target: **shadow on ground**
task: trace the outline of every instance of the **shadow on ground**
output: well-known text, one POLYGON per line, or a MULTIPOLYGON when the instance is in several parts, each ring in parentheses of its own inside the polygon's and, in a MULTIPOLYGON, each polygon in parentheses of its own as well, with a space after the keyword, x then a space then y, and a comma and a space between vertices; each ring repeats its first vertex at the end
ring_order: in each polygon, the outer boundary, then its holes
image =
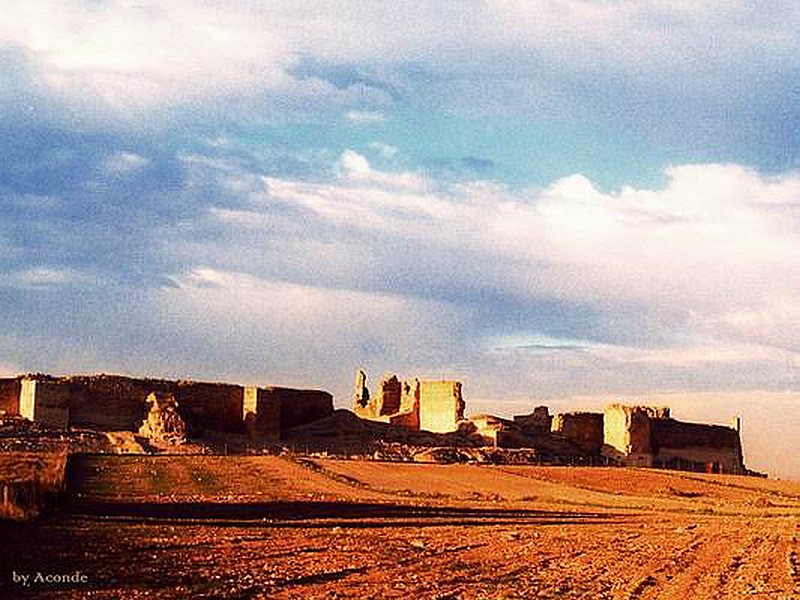
POLYGON ((302 501, 255 503, 177 502, 122 502, 87 500, 73 500, 62 508, 62 512, 76 516, 125 519, 125 520, 198 521, 210 525, 242 525, 251 522, 262 525, 290 527, 334 526, 344 521, 347 527, 375 527, 384 524, 391 526, 491 525, 506 524, 578 524, 603 523, 618 519, 621 515, 596 512, 577 512, 492 508, 425 506, 401 504, 302 501))

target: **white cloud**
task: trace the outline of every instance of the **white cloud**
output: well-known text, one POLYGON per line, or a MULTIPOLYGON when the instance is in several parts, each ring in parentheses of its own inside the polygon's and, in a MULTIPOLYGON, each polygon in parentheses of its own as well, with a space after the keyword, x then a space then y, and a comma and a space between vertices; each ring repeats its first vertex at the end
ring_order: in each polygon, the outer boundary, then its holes
MULTIPOLYGON (((696 165, 669 169, 667 188, 658 191, 624 188, 619 194, 609 195, 598 192, 586 180, 571 178, 558 182, 545 191, 527 224, 537 226, 547 237, 547 259, 577 268, 581 275, 573 283, 568 293, 574 297, 630 299, 649 302, 654 298, 673 307, 716 310, 723 306, 756 305, 773 296, 785 298, 795 293, 796 287, 790 275, 800 242, 796 233, 786 231, 783 214, 769 209, 763 199, 781 197, 783 203, 800 208, 800 197, 793 191, 798 179, 797 174, 789 173, 780 180, 765 178, 734 165, 696 165)), ((518 224, 515 230, 518 246, 522 246, 521 231, 518 224)))
POLYGON ((608 68, 627 71, 630 75, 663 78, 662 68, 669 68, 671 73, 693 73, 709 80, 730 69, 732 63, 740 63, 743 69, 748 69, 747 54, 756 49, 762 53, 761 57, 780 65, 793 62, 792 53, 797 51, 797 41, 789 33, 800 19, 800 13, 794 5, 775 6, 765 10, 743 0, 721 4, 712 0, 688 3, 669 0, 594 2, 590 0, 565 0, 531 3, 524 0, 491 0, 488 10, 489 32, 504 30, 509 44, 538 49, 567 64, 582 64, 586 69, 608 68))
POLYGON ((103 163, 104 169, 111 174, 120 175, 126 175, 138 171, 146 166, 151 162, 147 158, 131 152, 119 151, 108 156, 103 163))
POLYGON ((382 186, 395 191, 405 191, 422 192, 431 188, 431 184, 418 174, 411 172, 385 172, 372 169, 370 164, 366 157, 350 149, 343 152, 339 160, 339 173, 342 179, 348 180, 352 183, 358 183, 370 186, 382 186))
MULTIPOLYGON (((230 98, 257 95, 266 91, 316 96, 342 93, 319 79, 295 77, 290 71, 302 56, 329 63, 377 65, 420 64, 455 72, 467 69, 505 73, 535 56, 545 56, 551 64, 584 69, 604 68, 662 80, 664 67, 707 77, 729 72, 733 63, 760 72, 765 64, 791 69, 798 57, 798 10, 791 6, 754 9, 748 2, 729 2, 723 7, 711 2, 678 3, 664 1, 599 3, 582 0, 539 1, 497 0, 482 4, 449 6, 440 2, 409 3, 389 11, 374 2, 330 3, 311 7, 293 2, 247 3, 176 0, 167 3, 148 0, 95 2, 84 0, 7 0, 3 7, 4 18, 0 24, 0 46, 21 52, 34 71, 33 80, 89 109, 98 102, 120 113, 178 103, 196 104, 200 97, 230 98), (517 60, 497 60, 504 54, 517 60)), ((353 122, 364 123, 380 118, 380 113, 362 109, 347 114, 353 122)))
POLYGON ((346 113, 347 120, 357 125, 369 124, 382 122, 386 120, 385 114, 375 111, 370 111, 352 110, 346 113))
MULTIPOLYGON (((319 223, 338 226, 336 249, 360 244, 372 258, 374 271, 404 269, 425 280, 445 282, 454 289, 476 287, 532 301, 553 300, 579 304, 620 320, 620 330, 643 339, 671 339, 667 347, 650 351, 598 346, 593 349, 606 360, 684 365, 694 362, 779 361, 788 353, 800 352, 800 319, 794 306, 800 291, 795 258, 800 255, 800 230, 792 224, 800 213, 800 175, 792 172, 769 178, 737 165, 688 165, 667 169, 667 185, 662 189, 623 188, 618 193, 602 193, 587 178, 577 175, 557 181, 546 188, 516 194, 501 186, 481 182, 439 187, 412 173, 387 173, 375 170, 363 156, 349 150, 342 155, 339 181, 321 184, 266 177, 266 193, 254 194, 250 209, 236 211, 216 209, 215 216, 234 228, 271 220, 264 212, 274 201, 311 211, 319 223), (409 261, 379 252, 371 234, 379 234, 386 243, 409 248, 409 261), (650 316, 644 321, 657 330, 641 330, 640 316, 625 316, 631 311, 650 316)), ((344 263, 338 269, 353 269, 344 263)))
POLYGON ((12 272, 4 278, 3 284, 10 287, 29 289, 46 288, 70 286, 95 286, 100 283, 96 276, 70 268, 50 267, 35 267, 12 272))
POLYGON ((0 45, 24 51, 33 63, 43 81, 56 92, 88 99, 94 96, 114 108, 123 109, 156 106, 163 102, 201 95, 220 94, 254 85, 279 86, 286 81, 284 68, 291 56, 282 37, 259 31, 258 23, 249 20, 246 10, 231 10, 209 3, 174 2, 166 3, 112 1, 99 3, 76 0, 32 2, 12 1, 4 7, 4 18, 0 27, 0 45))
POLYGON ((340 162, 342 168, 346 174, 356 177, 361 177, 368 176, 371 172, 369 163, 365 157, 351 150, 347 150, 341 155, 340 162))
MULTIPOLYGON (((343 153, 339 162, 339 184, 312 183, 269 177, 263 178, 267 201, 278 200, 303 207, 314 212, 318 216, 341 225, 368 230, 390 230, 412 224, 416 231, 409 230, 408 235, 415 237, 433 234, 443 221, 452 215, 456 219, 461 209, 449 200, 436 194, 429 183, 417 174, 408 172, 390 173, 374 170, 364 156, 348 149, 343 153)), ((454 233, 458 232, 458 223, 455 223, 454 233)))

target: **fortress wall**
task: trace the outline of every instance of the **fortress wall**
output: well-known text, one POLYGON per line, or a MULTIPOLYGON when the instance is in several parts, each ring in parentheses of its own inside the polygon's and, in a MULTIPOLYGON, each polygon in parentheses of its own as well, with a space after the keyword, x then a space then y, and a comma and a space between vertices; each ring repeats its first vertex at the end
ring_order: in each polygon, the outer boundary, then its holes
POLYGON ((403 381, 400 388, 399 405, 396 413, 390 416, 388 422, 395 425, 399 425, 416 430, 420 430, 420 382, 416 379, 412 381, 403 381))
POLYGON ((359 369, 356 372, 355 379, 353 401, 353 411, 357 413, 361 409, 363 409, 368 406, 371 396, 368 388, 366 384, 367 378, 366 374, 363 370, 359 369))
POLYGON ((605 408, 604 415, 604 443, 615 451, 622 455, 627 454, 630 444, 630 439, 628 414, 620 405, 612 405, 605 408))
POLYGON ((686 447, 735 448, 740 447, 739 433, 735 429, 725 426, 683 422, 670 419, 653 422, 651 426, 654 450, 658 450, 661 447, 681 448, 686 447))
POLYGON ((464 418, 464 411, 465 405, 461 395, 461 383, 454 381, 419 381, 419 425, 422 430, 440 433, 451 432, 457 430, 457 423, 464 418))
POLYGON ((214 383, 178 381, 180 382, 167 382, 167 392, 172 393, 177 401, 179 414, 186 424, 190 435, 200 434, 207 430, 231 433, 241 433, 244 427, 243 420, 244 388, 238 385, 214 383))
POLYGON ((694 463, 702 468, 696 470, 711 472, 719 472, 729 474, 741 474, 745 472, 740 453, 734 448, 719 448, 704 446, 688 446, 679 448, 662 447, 654 458, 655 465, 673 468, 685 467, 694 463))
POLYGON ((306 390, 278 387, 268 387, 260 390, 259 399, 270 399, 269 401, 278 403, 280 407, 280 428, 281 432, 285 431, 290 428, 312 422, 329 416, 333 414, 333 399, 330 393, 318 390, 306 390))
POLYGON ((120 430, 138 431, 147 413, 146 398, 152 391, 168 392, 166 382, 158 380, 135 379, 121 376, 100 375, 96 376, 79 376, 57 379, 58 384, 70 388, 70 424, 77 427, 111 431, 120 430))
POLYGON ((41 423, 60 428, 67 429, 70 423, 71 412, 70 407, 72 399, 79 391, 55 382, 41 382, 37 382, 36 391, 35 420, 41 423))
POLYGON ((69 424, 70 411, 69 407, 74 389, 57 381, 29 379, 23 379, 21 383, 20 404, 20 414, 27 418, 49 426, 66 429, 69 424))
POLYGON ((630 413, 630 454, 650 454, 652 451, 651 426, 652 423, 651 418, 652 412, 646 407, 633 407, 630 413))
POLYGON ((281 404, 278 397, 271 395, 256 387, 248 387, 244 389, 243 412, 245 431, 253 438, 258 438, 273 441, 279 440, 281 436, 281 404))
MULTIPOLYGON (((47 385, 56 385, 68 390, 71 426, 111 431, 119 430, 138 431, 147 414, 146 398, 152 392, 172 394, 178 403, 178 412, 192 435, 208 429, 231 432, 242 431, 242 406, 243 388, 235 385, 131 378, 111 375, 77 376, 49 380, 47 385)), ((37 407, 40 394, 37 388, 37 407)))
POLYGON ((388 422, 390 416, 397 414, 400 410, 403 385, 395 375, 385 375, 379 383, 377 391, 373 396, 365 386, 366 378, 364 372, 359 370, 356 376, 356 386, 352 411, 363 418, 388 422))
POLYGON ((31 379, 22 379, 20 388, 19 411, 20 416, 30 420, 34 420, 35 397, 36 387, 36 381, 31 379))
POLYGON ((18 415, 20 410, 19 402, 20 398, 21 384, 19 378, 2 378, 0 381, 0 413, 4 412, 10 415, 18 415))
POLYGON ((513 418, 514 422, 524 430, 531 430, 547 432, 552 431, 552 426, 553 416, 549 414, 549 410, 547 406, 537 406, 532 413, 524 415, 515 415, 513 418))
POLYGON ((504 442, 506 447, 511 447, 514 441, 506 430, 510 426, 509 422, 493 415, 485 414, 470 415, 469 420, 474 430, 474 435, 478 436, 484 445, 499 446, 504 442))
POLYGON ((415 430, 420 430, 420 422, 418 409, 407 412, 402 412, 388 417, 388 422, 393 425, 399 425, 415 430))
POLYGON ((258 388, 252 387, 245 387, 243 393, 243 399, 242 416, 244 431, 251 437, 257 437, 262 433, 257 422, 258 402, 258 388))
MULTIPOLYGON (((61 427, 71 426, 110 431, 117 430, 138 431, 147 415, 147 396, 153 392, 172 395, 177 402, 177 410, 190 435, 197 435, 209 430, 228 433, 245 432, 277 440, 284 430, 329 416, 333 413, 333 398, 328 392, 275 387, 249 388, 230 384, 134 378, 110 375, 64 377, 31 376, 20 379, 17 404, 20 414, 29 419, 61 427)), ((0 393, 5 393, 10 406, 13 384, 0 381, 0 393)))
POLYGON ((394 375, 387 375, 381 380, 376 394, 364 403, 365 391, 365 376, 363 371, 357 371, 353 410, 359 417, 367 419, 400 425, 417 430, 421 429, 434 432, 451 432, 456 430, 458 421, 463 419, 464 403, 461 397, 461 384, 454 381, 421 381, 417 379, 402 382, 394 375))
POLYGON ((743 473, 744 468, 740 437, 738 430, 724 426, 682 422, 671 419, 652 422, 653 445, 656 461, 666 464, 677 459, 716 466, 726 473, 743 473))
POLYGON ((558 414, 553 417, 551 430, 574 442, 579 448, 591 455, 599 455, 604 442, 604 417, 603 413, 573 412, 571 413, 558 414))
POLYGON ((614 404, 606 407, 604 414, 604 443, 623 455, 649 455, 651 451, 651 419, 650 415, 662 415, 661 409, 651 409, 650 407, 628 406, 614 404))

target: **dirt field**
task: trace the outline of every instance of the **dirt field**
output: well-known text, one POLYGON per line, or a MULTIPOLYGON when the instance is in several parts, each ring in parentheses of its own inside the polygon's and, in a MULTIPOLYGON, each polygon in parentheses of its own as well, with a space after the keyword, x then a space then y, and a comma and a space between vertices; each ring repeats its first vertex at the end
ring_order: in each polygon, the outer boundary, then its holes
POLYGON ((628 469, 410 464, 264 457, 176 457, 110 456, 79 459, 70 470, 69 502, 57 512, 31 524, 0 523, 0 596, 12 598, 454 598, 800 598, 800 485, 789 482, 628 469), (71 574, 75 582, 57 583, 51 580, 71 574))
POLYGON ((32 452, 28 451, 8 452, 0 452, 0 518, 31 518, 37 514, 39 505, 48 497, 58 493, 63 487, 67 454, 64 450, 57 452, 32 452))

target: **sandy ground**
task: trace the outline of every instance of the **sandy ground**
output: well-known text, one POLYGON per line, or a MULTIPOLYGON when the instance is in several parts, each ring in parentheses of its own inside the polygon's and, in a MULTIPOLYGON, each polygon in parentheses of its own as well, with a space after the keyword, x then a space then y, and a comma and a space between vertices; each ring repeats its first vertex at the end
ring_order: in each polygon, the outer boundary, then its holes
POLYGON ((79 461, 71 472, 68 505, 34 523, 0 523, 0 596, 12 598, 515 598, 800 598, 800 485, 788 482, 627 469, 454 465, 427 465, 266 457, 100 457, 79 461), (20 578, 76 573, 87 579, 76 583, 32 582, 26 588, 20 578))

